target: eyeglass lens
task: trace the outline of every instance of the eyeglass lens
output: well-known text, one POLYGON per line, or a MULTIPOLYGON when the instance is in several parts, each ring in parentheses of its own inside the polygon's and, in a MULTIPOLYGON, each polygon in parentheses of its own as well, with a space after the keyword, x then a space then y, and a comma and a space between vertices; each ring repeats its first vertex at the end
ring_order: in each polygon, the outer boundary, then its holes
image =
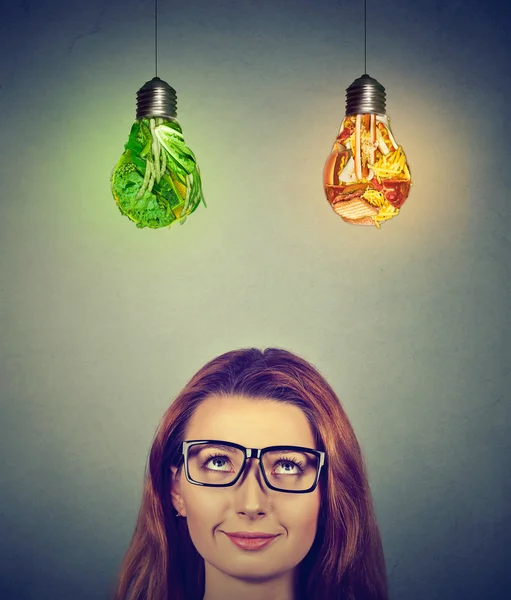
MULTIPOLYGON (((244 459, 244 454, 240 449, 218 444, 206 444, 191 445, 188 450, 188 469, 191 479, 197 482, 212 485, 228 484, 234 480, 241 470, 244 459)), ((281 449, 266 452, 262 458, 262 465, 266 476, 270 484, 279 489, 302 491, 312 487, 316 478, 318 467, 318 457, 312 453, 290 449, 281 449)))

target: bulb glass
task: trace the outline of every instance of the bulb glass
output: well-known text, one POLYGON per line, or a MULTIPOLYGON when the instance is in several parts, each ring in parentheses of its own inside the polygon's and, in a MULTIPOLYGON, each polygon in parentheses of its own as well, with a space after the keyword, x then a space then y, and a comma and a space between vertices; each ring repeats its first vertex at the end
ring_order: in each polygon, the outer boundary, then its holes
POLYGON ((170 120, 158 117, 138 120, 133 124, 125 150, 112 173, 111 188, 114 198, 121 213, 136 223, 137 228, 149 227, 154 229, 172 225, 177 222, 184 223, 188 215, 195 211, 201 201, 206 205, 203 195, 199 168, 194 154, 186 144, 179 123, 175 120, 170 120))
POLYGON ((351 224, 381 227, 381 223, 397 216, 410 191, 411 179, 409 167, 402 147, 398 145, 390 129, 390 120, 386 114, 358 114, 345 117, 324 168, 324 187, 327 199, 335 212, 346 222, 351 224))

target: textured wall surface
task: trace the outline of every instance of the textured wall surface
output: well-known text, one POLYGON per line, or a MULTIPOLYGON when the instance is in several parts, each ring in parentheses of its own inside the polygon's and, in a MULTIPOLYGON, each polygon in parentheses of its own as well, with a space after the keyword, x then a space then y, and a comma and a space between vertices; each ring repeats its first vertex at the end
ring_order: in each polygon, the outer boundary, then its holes
POLYGON ((407 153, 413 179, 412 191, 399 216, 376 230, 346 225, 329 207, 322 189, 322 169, 343 117, 346 87, 363 73, 363 4, 357 0, 160 2, 159 76, 178 90, 178 120, 200 164, 208 209, 200 206, 183 227, 140 231, 117 211, 108 182, 134 120, 136 91, 154 75, 153 0, 2 1, 0 28, 0 291, 0 599, 5 600, 104 600, 132 533, 140 501, 143 472, 152 436, 162 413, 193 373, 209 359, 232 348, 280 346, 298 353, 320 368, 340 396, 363 447, 382 534, 393 600, 501 600, 509 589, 510 503, 510 234, 509 10, 497 2, 408 0, 368 1, 367 43, 368 73, 385 85, 393 133, 407 153))

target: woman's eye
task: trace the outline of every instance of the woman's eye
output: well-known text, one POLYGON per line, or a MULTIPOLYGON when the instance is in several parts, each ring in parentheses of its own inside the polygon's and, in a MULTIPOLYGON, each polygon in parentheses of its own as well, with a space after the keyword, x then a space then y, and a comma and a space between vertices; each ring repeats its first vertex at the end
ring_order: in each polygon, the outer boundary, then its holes
POLYGON ((294 468, 294 470, 293 474, 301 472, 301 470, 299 466, 295 463, 290 461, 284 461, 286 462, 281 462, 277 465, 277 469, 279 467, 285 466, 286 467, 282 470, 286 473, 292 472, 294 468))
POLYGON ((209 467, 207 468, 213 468, 214 471, 214 469, 219 467, 218 463, 221 463, 220 468, 226 465, 226 459, 222 457, 213 457, 209 459, 208 459, 205 464, 209 467))

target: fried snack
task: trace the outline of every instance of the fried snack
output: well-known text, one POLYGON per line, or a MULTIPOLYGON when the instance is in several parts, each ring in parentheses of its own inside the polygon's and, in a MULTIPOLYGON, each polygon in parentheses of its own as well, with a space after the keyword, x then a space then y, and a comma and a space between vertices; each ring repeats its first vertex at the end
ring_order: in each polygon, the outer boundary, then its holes
POLYGON ((338 202, 333 205, 334 211, 342 217, 353 219, 358 219, 378 214, 378 208, 373 206, 368 202, 361 198, 356 198, 351 200, 338 202))
POLYGON ((340 217, 347 223, 366 226, 378 226, 373 217, 368 216, 362 218, 356 219, 352 219, 344 217, 340 217))

